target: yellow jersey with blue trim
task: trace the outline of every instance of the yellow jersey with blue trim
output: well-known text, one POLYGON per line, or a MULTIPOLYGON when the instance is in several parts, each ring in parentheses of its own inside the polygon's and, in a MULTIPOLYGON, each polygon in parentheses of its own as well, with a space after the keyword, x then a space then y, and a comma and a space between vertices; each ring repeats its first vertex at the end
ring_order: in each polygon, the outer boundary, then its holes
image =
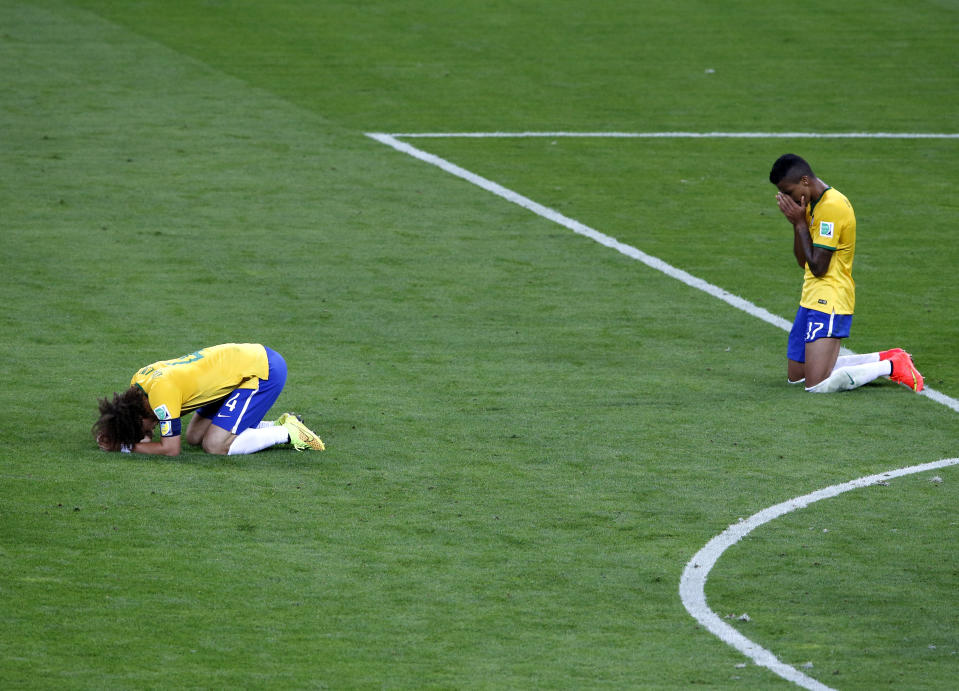
POLYGON ((852 269, 855 251, 856 235, 856 219, 852 205, 844 195, 830 186, 816 202, 807 205, 806 218, 813 246, 829 250, 832 254, 828 269, 823 276, 816 277, 806 265, 800 306, 827 313, 853 314, 855 305, 855 284, 852 277, 852 269))
POLYGON ((178 434, 180 429, 179 419, 183 414, 220 399, 238 388, 258 389, 260 379, 267 379, 270 373, 266 349, 261 344, 240 344, 228 343, 205 348, 179 358, 157 362, 140 369, 132 378, 131 385, 140 388, 148 397, 150 407, 159 419, 162 437, 178 434))

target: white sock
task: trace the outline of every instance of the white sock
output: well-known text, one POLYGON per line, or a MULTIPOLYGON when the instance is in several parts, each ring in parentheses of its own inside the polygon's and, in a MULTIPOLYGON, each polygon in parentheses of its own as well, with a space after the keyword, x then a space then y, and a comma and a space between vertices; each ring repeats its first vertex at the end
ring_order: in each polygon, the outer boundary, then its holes
POLYGON ((232 443, 228 451, 228 455, 242 455, 249 454, 289 441, 289 434, 284 427, 273 426, 261 428, 248 428, 238 435, 232 443))
POLYGON ((267 428, 276 426, 276 421, 266 421, 264 420, 257 424, 257 429, 267 428))
POLYGON ((872 381, 881 376, 890 376, 892 369, 891 361, 882 361, 870 362, 834 369, 828 378, 816 385, 805 389, 808 393, 829 393, 854 389, 872 381))
POLYGON ((869 363, 880 362, 880 356, 878 352, 873 353, 844 355, 839 356, 833 370, 850 366, 869 363))

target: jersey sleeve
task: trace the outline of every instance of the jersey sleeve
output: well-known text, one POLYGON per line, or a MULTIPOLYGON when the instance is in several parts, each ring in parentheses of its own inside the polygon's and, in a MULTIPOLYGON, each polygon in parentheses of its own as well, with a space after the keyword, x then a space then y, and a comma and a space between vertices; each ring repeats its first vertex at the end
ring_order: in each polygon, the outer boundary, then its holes
POLYGON ((828 201, 818 206, 810 229, 811 239, 814 246, 834 251, 838 248, 841 231, 846 221, 846 211, 838 204, 828 201))
POLYGON ((172 437, 181 435, 181 410, 182 406, 180 392, 168 382, 163 381, 161 377, 154 383, 149 392, 148 397, 150 406, 159 421, 161 437, 172 437))

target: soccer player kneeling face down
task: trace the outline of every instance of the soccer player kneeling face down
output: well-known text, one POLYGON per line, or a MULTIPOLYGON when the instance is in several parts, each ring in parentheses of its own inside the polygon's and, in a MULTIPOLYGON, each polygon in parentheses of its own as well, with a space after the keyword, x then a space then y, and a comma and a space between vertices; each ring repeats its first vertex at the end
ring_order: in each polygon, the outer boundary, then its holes
POLYGON ((287 377, 286 363, 278 352, 259 344, 230 344, 208 347, 175 359, 158 361, 139 370, 132 377, 130 389, 99 401, 100 417, 93 427, 93 434, 102 450, 175 456, 180 453, 182 433, 181 418, 188 412, 194 413, 185 432, 187 443, 201 447, 210 454, 241 455, 288 443, 296 450, 324 450, 323 441, 290 412, 271 422, 263 419, 281 393, 287 377), (153 440, 158 427, 159 435, 153 440))

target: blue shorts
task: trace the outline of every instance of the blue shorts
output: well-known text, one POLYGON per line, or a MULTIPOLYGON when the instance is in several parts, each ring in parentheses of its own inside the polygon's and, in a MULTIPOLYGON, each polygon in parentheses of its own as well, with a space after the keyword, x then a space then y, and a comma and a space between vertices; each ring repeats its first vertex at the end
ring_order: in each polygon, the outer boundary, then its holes
POLYGON ((788 338, 787 355, 788 359, 801 363, 805 363, 805 345, 820 338, 847 338, 850 334, 853 315, 845 315, 825 313, 803 307, 798 307, 795 320, 788 338))
POLYGON ((196 413, 213 421, 213 424, 233 434, 238 434, 250 427, 254 427, 261 422, 266 414, 274 404, 282 391, 287 377, 287 367, 282 355, 265 346, 269 364, 268 377, 260 380, 258 389, 236 389, 224 397, 198 409, 196 413))

